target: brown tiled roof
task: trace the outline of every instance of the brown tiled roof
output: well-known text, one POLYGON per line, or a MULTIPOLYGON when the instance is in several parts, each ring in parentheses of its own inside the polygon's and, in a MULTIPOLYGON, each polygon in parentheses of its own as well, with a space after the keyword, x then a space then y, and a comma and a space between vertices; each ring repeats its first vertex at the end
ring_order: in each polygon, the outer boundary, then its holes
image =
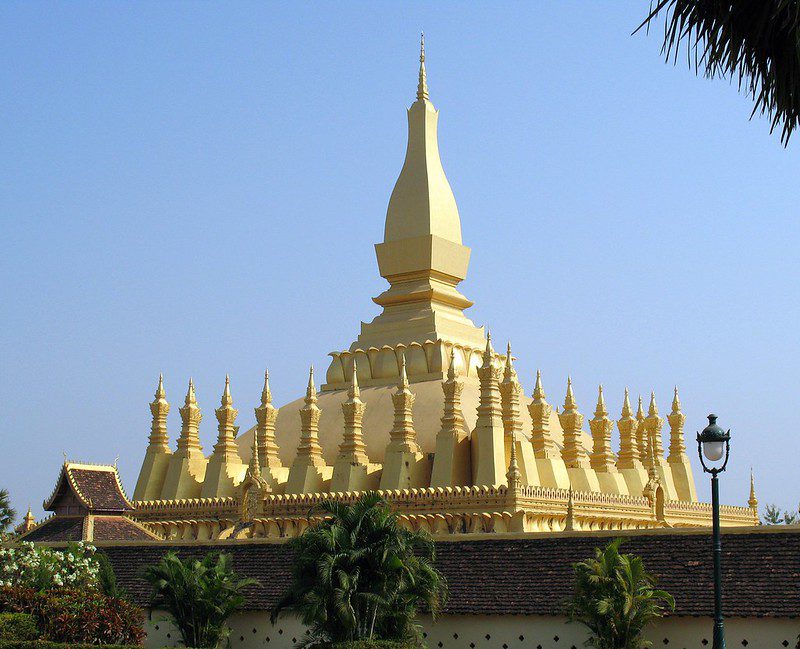
POLYGON ((33 542, 57 542, 80 541, 83 537, 83 533, 84 517, 66 517, 58 516, 48 519, 39 525, 22 537, 22 540, 33 542))
POLYGON ((96 466, 70 463, 65 463, 62 468, 53 493, 43 504, 45 510, 52 511, 67 490, 71 491, 84 506, 91 511, 108 512, 120 512, 133 510, 133 506, 128 500, 123 491, 116 468, 112 466, 100 465, 96 466))
MULTIPOLYGON (((593 554, 594 548, 606 544, 611 537, 585 536, 532 537, 528 538, 498 538, 482 540, 436 542, 437 564, 448 580, 451 595, 444 612, 451 614, 554 615, 562 612, 562 601, 572 592, 573 580, 572 564, 593 554)), ((746 617, 757 616, 792 617, 800 614, 800 530, 773 532, 760 530, 749 533, 730 533, 723 536, 724 607, 726 615, 746 617)), ((211 549, 232 554, 235 569, 242 575, 255 578, 261 583, 250 591, 246 608, 252 610, 268 610, 290 583, 291 550, 284 544, 235 543, 176 545, 157 544, 112 546, 105 548, 123 587, 143 606, 148 602, 148 587, 139 575, 142 568, 155 563, 170 548, 184 557, 202 558, 211 549)), ((676 615, 710 615, 713 609, 710 535, 703 532, 692 534, 647 534, 630 536, 623 549, 642 556, 647 569, 657 577, 659 585, 676 596, 676 615)))
POLYGON ((94 518, 93 525, 93 542, 110 541, 152 541, 158 537, 150 533, 139 524, 123 516, 99 516, 94 518))

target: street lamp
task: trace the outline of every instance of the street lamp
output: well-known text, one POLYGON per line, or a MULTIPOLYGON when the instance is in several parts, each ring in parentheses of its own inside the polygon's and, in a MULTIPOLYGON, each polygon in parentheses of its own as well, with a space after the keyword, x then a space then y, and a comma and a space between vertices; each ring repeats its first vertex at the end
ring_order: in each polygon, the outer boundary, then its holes
POLYGON ((730 430, 726 431, 716 424, 717 416, 711 413, 708 417, 709 424, 702 432, 697 434, 698 452, 704 472, 711 474, 712 492, 712 521, 713 559, 715 598, 715 607, 713 637, 713 649, 725 649, 724 627, 722 611, 721 572, 721 536, 720 531, 718 474, 726 469, 729 456, 730 430), (724 460, 720 466, 707 466, 706 459, 710 462, 719 462, 724 456, 724 460))

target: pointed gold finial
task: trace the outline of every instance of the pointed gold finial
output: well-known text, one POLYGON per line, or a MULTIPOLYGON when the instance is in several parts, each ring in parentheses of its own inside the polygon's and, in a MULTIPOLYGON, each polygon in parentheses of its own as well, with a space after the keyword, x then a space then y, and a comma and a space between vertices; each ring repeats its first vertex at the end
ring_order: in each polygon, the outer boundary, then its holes
POLYGON ((518 465, 516 450, 516 433, 512 429, 510 460, 509 467, 506 476, 509 491, 517 491, 521 485, 521 472, 518 465))
POLYGON ((360 389, 358 383, 357 361, 355 357, 353 357, 353 372, 351 385, 348 391, 348 397, 351 399, 355 399, 360 397, 360 389))
POLYGON ((405 355, 403 352, 401 355, 401 378, 399 388, 401 390, 408 390, 409 385, 406 367, 406 362, 405 355))
POLYGON ((254 431, 253 440, 251 448, 251 456, 249 464, 249 472, 252 478, 257 479, 261 476, 259 452, 259 438, 258 427, 254 431))
POLYGON ((674 389, 674 396, 672 404, 672 414, 679 414, 681 410, 681 405, 678 392, 678 386, 676 385, 674 389))
POLYGON ((487 337, 485 349, 483 355, 483 365, 487 367, 493 362, 494 352, 491 341, 491 332, 487 330, 487 337))
POLYGON ((648 413, 649 416, 658 416, 658 409, 656 404, 654 391, 651 391, 651 396, 648 413))
POLYGON ((504 373, 504 381, 507 382, 513 381, 516 377, 516 373, 513 364, 513 359, 510 341, 507 344, 507 351, 505 368, 504 373))
POLYGON ((192 377, 189 381, 187 393, 185 400, 185 406, 196 405, 197 404, 195 390, 192 377))
POLYGON ((567 509, 565 521, 565 531, 574 531, 574 503, 573 488, 571 484, 570 485, 568 493, 567 509))
POLYGON ((163 381, 163 373, 159 373, 159 379, 157 389, 154 395, 157 400, 166 398, 165 391, 163 381))
POLYGON ((261 401, 261 406, 263 407, 267 406, 272 403, 272 398, 271 391, 269 383, 269 372, 266 368, 264 378, 264 385, 262 390, 261 401))
POLYGON ((643 399, 641 395, 639 395, 638 398, 638 407, 636 415, 636 419, 638 420, 642 420, 646 417, 644 417, 643 404, 643 399))
POLYGON ((756 512, 758 508, 758 500, 756 496, 754 481, 754 474, 751 466, 750 473, 750 493, 748 503, 749 507, 756 512))
POLYGON ((452 381, 456 379, 457 374, 455 364, 455 346, 451 350, 450 358, 450 362, 447 375, 448 380, 452 381))
POLYGON ((317 398, 316 388, 314 382, 314 370, 313 365, 310 366, 306 397, 305 401, 308 403, 316 402, 317 398))
POLYGON ((541 402, 546 399, 546 395, 542 385, 541 372, 538 368, 537 370, 536 379, 534 391, 532 395, 535 402, 541 402))
POLYGON ((576 410, 577 406, 575 401, 572 387, 571 378, 572 377, 568 376, 568 381, 567 390, 566 394, 563 408, 565 413, 571 411, 576 410))
POLYGON ((229 376, 230 375, 226 374, 225 386, 221 400, 221 406, 230 406, 233 402, 230 390, 230 381, 229 376))
POLYGON ((421 33, 420 48, 420 64, 418 84, 417 95, 417 100, 428 100, 429 96, 427 83, 425 63, 425 52, 424 33, 421 33))
POLYGON ((632 413, 633 414, 629 398, 629 392, 628 387, 625 387, 624 394, 624 400, 621 415, 624 418, 632 417, 632 413))
POLYGON ((600 384, 598 390, 598 398, 595 413, 595 417, 604 417, 608 415, 604 400, 603 389, 602 383, 600 384))

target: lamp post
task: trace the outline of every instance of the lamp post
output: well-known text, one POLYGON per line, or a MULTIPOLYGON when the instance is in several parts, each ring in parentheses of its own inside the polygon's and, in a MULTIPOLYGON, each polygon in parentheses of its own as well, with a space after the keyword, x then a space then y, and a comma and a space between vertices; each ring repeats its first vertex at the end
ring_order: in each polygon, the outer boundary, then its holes
POLYGON ((718 474, 724 471, 727 465, 729 454, 730 430, 726 431, 716 424, 717 416, 711 413, 708 417, 709 424, 702 432, 697 434, 698 452, 704 472, 711 474, 712 494, 712 516, 713 558, 715 601, 714 626, 713 633, 713 649, 725 649, 724 626, 722 610, 721 573, 721 541, 719 511, 719 497, 718 474), (719 462, 724 456, 724 462, 719 466, 707 466, 706 459, 710 462, 719 462))

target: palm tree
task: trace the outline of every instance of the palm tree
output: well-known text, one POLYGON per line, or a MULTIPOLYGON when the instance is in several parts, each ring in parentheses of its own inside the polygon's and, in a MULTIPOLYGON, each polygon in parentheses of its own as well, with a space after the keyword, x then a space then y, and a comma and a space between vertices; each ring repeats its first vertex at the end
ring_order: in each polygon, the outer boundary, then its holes
POLYGON ((8 491, 5 488, 0 491, 0 534, 7 532, 12 525, 18 513, 12 508, 8 491))
POLYGON ((367 493, 352 505, 330 501, 324 502, 311 513, 323 516, 322 521, 310 527, 301 536, 289 542, 294 552, 293 582, 272 612, 273 624, 282 610, 294 613, 311 631, 310 644, 378 638, 403 640, 416 638, 419 634, 414 622, 419 607, 424 606, 435 616, 446 599, 445 579, 434 567, 434 545, 429 535, 404 529, 387 503, 375 493, 367 493))
POLYGON ((201 560, 182 560, 170 550, 157 565, 151 566, 145 570, 144 577, 153 586, 152 597, 153 603, 171 614, 181 634, 185 646, 208 649, 217 649, 227 637, 229 631, 225 624, 227 619, 242 606, 245 600, 243 589, 258 582, 252 579, 239 579, 231 567, 230 555, 209 553, 201 560))
POLYGON ((566 605, 571 622, 576 621, 587 627, 592 634, 586 645, 602 649, 637 649, 648 644, 643 639, 643 633, 651 621, 662 616, 667 609, 674 610, 675 603, 673 597, 665 591, 656 589, 654 578, 645 570, 641 558, 619 552, 622 539, 613 540, 605 549, 596 548, 594 557, 575 564, 575 593, 566 605))
POLYGON ((724 77, 737 80, 740 90, 744 87, 755 102, 751 117, 757 113, 769 115, 771 122, 771 131, 782 124, 781 140, 785 146, 800 121, 800 0, 726 0, 655 0, 650 13, 637 30, 650 25, 661 13, 666 15, 662 52, 668 61, 676 62, 684 42, 689 65, 709 78, 724 77))

